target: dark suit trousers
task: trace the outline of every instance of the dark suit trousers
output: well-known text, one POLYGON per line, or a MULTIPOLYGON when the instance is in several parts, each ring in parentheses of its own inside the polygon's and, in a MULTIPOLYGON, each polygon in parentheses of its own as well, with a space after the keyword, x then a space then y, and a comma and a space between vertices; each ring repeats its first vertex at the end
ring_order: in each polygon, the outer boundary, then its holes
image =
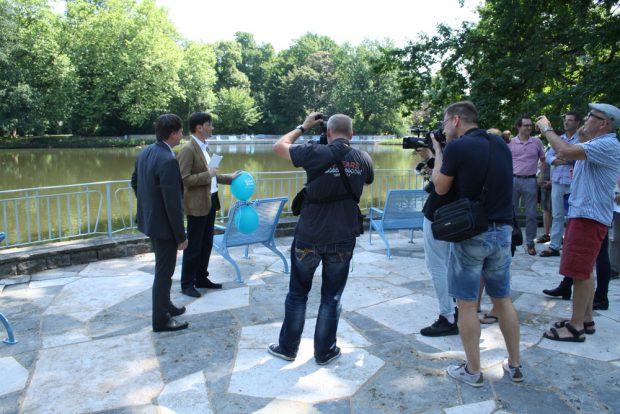
POLYGON ((152 320, 153 326, 161 326, 167 323, 170 318, 169 310, 171 306, 170 295, 172 280, 176 264, 177 250, 178 244, 173 240, 151 238, 152 243, 155 256, 155 274, 152 291, 152 320))
POLYGON ((183 253, 181 284, 182 290, 193 286, 198 281, 204 281, 208 275, 208 266, 213 244, 214 227, 217 210, 219 210, 220 206, 217 192, 211 195, 212 206, 208 216, 187 216, 187 228, 188 246, 183 253))

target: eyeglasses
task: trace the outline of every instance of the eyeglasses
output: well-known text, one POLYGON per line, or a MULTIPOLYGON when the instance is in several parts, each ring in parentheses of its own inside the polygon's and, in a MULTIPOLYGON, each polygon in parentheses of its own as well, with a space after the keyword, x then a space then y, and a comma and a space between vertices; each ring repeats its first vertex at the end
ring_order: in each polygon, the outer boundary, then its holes
POLYGON ((532 128, 533 126, 533 124, 522 124, 521 127, 532 128))
POLYGON ((591 118, 589 117, 593 117, 595 118, 603 121, 607 121, 607 119, 603 117, 597 115, 592 112, 589 112, 586 117, 586 119, 591 118))

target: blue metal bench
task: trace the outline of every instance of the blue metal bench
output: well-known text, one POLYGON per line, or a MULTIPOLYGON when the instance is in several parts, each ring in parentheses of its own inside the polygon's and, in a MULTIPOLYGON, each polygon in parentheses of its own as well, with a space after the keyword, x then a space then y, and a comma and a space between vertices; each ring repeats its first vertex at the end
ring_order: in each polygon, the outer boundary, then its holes
POLYGON ((369 212, 369 243, 372 244, 372 234, 373 230, 377 231, 387 247, 387 253, 388 259, 391 258, 390 246, 386 236, 385 232, 389 230, 398 230, 402 229, 411 230, 411 241, 413 238, 413 230, 422 230, 423 226, 423 217, 422 209, 428 194, 423 190, 390 190, 387 195, 385 205, 383 210, 372 207, 369 212))
POLYGON ((275 242, 275 231, 284 205, 289 199, 285 197, 279 197, 277 198, 259 199, 249 202, 239 201, 230 209, 228 222, 226 226, 216 225, 216 228, 224 230, 224 234, 214 235, 213 247, 215 251, 221 255, 234 266, 236 273, 236 278, 237 282, 242 283, 240 268, 228 252, 229 247, 246 246, 244 257, 248 258, 249 245, 259 243, 268 248, 280 257, 284 265, 284 270, 287 274, 289 270, 288 264, 285 257, 277 248, 275 242), (249 234, 240 233, 235 224, 235 219, 240 207, 249 203, 255 208, 259 218, 258 226, 256 230, 249 234))
MULTIPOLYGON (((18 341, 15 339, 14 334, 12 327, 10 323, 2 313, 0 313, 0 321, 4 326, 7 332, 8 336, 8 338, 3 340, 4 343, 11 344, 16 344, 18 341)), ((4 240, 6 236, 4 232, 0 232, 0 242, 4 240)))

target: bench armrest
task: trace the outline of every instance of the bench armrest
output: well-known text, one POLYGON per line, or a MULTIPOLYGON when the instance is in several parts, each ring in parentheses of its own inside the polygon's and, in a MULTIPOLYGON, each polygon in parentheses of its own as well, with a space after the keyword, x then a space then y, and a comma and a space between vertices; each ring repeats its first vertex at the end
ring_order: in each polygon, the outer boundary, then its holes
POLYGON ((373 213, 375 213, 382 217, 384 212, 384 211, 378 208, 372 207, 369 210, 369 217, 370 219, 374 219, 375 217, 373 213))
POLYGON ((223 230, 227 229, 225 228, 227 227, 219 224, 215 224, 214 227, 216 229, 223 230))

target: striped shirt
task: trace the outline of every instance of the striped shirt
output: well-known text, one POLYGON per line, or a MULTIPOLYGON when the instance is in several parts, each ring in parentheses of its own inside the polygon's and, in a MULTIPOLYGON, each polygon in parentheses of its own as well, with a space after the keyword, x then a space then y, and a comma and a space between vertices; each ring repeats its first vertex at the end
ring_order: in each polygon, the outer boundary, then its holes
MULTIPOLYGON (((575 161, 568 161, 567 164, 558 165, 554 166, 551 178, 552 183, 557 183, 565 185, 570 185, 572 180, 570 173, 570 171, 573 167, 575 161)), ((546 162, 550 167, 557 157, 555 151, 550 147, 546 154, 546 162)), ((578 144, 578 134, 576 133, 570 138, 568 138, 565 133, 560 136, 564 141, 570 144, 578 144)))
POLYGON ((585 143, 580 143, 586 154, 586 160, 577 160, 575 164, 571 192, 569 200, 570 207, 568 214, 568 218, 589 218, 610 227, 613 218, 614 190, 617 180, 620 175, 620 144, 615 133, 609 133, 593 139, 585 143))

